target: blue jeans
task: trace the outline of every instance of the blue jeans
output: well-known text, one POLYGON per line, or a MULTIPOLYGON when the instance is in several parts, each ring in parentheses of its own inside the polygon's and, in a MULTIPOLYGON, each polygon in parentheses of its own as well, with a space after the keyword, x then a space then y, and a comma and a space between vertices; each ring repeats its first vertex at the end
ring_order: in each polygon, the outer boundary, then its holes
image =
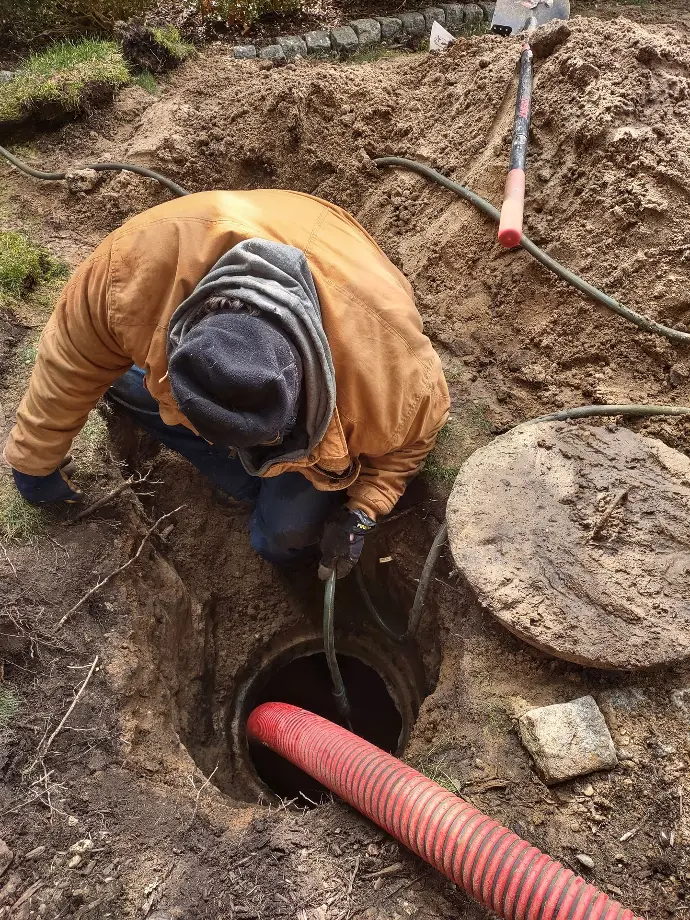
POLYGON ((210 444, 182 425, 170 426, 165 424, 160 416, 157 403, 144 386, 145 371, 135 365, 113 384, 107 394, 134 418, 136 422, 155 438, 184 457, 217 486, 238 501, 247 500, 254 503, 249 527, 251 545, 258 554, 270 562, 283 565, 298 562, 314 555, 326 521, 345 500, 344 492, 318 490, 300 473, 287 472, 271 478, 253 477, 246 472, 240 460, 230 455, 227 449, 210 444))

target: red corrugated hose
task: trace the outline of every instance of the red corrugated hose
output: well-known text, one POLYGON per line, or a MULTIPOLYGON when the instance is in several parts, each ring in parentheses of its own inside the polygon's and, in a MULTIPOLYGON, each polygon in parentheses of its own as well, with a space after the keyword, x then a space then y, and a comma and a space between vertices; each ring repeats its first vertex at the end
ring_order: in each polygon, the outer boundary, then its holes
POLYGON ((571 871, 450 792, 382 750, 342 728, 314 714, 285 703, 265 703, 252 712, 247 727, 249 736, 289 760, 412 850, 490 910, 506 920, 642 920, 571 871))

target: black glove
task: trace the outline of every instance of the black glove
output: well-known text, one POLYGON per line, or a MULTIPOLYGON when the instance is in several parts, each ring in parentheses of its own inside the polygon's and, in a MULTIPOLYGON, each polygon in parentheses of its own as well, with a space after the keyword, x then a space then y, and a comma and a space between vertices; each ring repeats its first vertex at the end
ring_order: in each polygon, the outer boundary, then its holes
POLYGON ((364 511, 343 508, 335 519, 326 525, 321 541, 322 558, 319 568, 319 578, 326 581, 335 569, 337 579, 341 578, 349 573, 357 562, 363 548, 364 538, 376 525, 364 511))
POLYGON ((82 494, 76 490, 67 475, 67 464, 62 468, 56 470, 45 476, 34 476, 22 473, 13 469, 13 476, 17 489, 25 500, 32 504, 37 504, 62 501, 70 503, 77 502, 82 498, 82 494))

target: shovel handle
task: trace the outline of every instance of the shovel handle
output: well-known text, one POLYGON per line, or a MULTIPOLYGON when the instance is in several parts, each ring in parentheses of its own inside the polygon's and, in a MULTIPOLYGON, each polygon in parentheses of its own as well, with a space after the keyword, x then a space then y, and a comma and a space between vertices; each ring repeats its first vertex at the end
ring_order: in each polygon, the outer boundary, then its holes
POLYGON ((531 116, 533 75, 532 52, 527 39, 521 55, 519 85, 515 111, 513 138, 511 154, 511 165, 506 184, 498 237, 500 243, 508 248, 517 247, 522 236, 525 194, 525 169, 531 116))

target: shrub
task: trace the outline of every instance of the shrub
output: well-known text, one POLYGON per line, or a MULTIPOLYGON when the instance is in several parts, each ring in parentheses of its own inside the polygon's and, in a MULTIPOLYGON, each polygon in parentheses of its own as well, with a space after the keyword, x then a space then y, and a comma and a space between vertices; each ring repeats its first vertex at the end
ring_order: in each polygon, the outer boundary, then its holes
POLYGON ((130 75, 118 46, 111 42, 87 39, 77 42, 60 42, 39 53, 30 55, 20 66, 13 80, 0 85, 0 123, 19 122, 33 115, 47 119, 68 113, 75 113, 87 107, 89 103, 104 95, 111 96, 115 90, 129 82, 130 75))
POLYGON ((0 0, 0 41, 9 44, 29 44, 89 34, 111 35, 115 22, 140 14, 153 4, 153 0, 0 0))
POLYGON ((277 13, 288 12, 300 9, 302 5, 302 0, 199 0, 199 7, 203 16, 212 20, 233 25, 242 23, 249 24, 269 13, 277 13))

